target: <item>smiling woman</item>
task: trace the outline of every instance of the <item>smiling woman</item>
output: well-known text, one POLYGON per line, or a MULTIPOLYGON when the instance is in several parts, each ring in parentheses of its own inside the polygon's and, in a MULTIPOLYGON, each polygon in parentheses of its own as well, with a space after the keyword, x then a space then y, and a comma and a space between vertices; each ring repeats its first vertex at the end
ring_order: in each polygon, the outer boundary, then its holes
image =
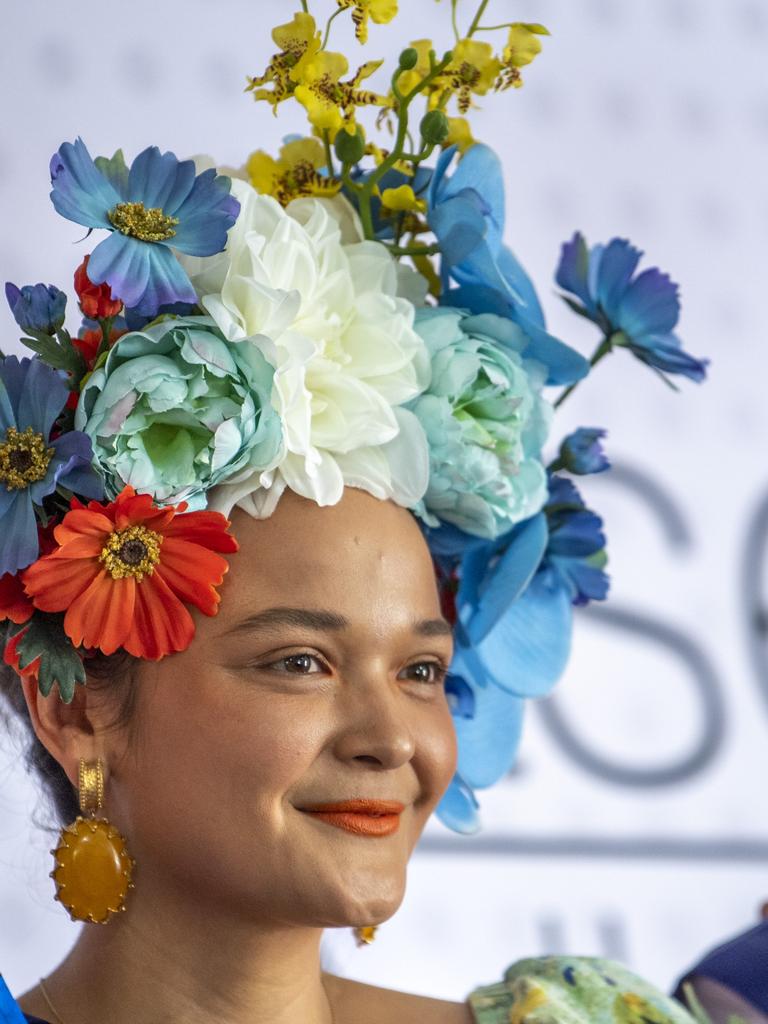
POLYGON ((66 328, 66 297, 54 286, 7 285, 8 304, 34 358, 0 358, 0 615, 7 718, 27 731, 30 761, 48 787, 62 828, 53 855, 56 898, 84 927, 64 961, 16 1002, 0 978, 0 1021, 57 1024, 599 1024, 692 1024, 686 1010, 616 964, 575 957, 523 961, 458 1004, 363 985, 323 972, 318 948, 324 928, 353 927, 365 941, 403 900, 409 858, 431 814, 464 835, 480 829, 478 790, 504 777, 515 759, 525 699, 548 694, 568 661, 574 606, 607 597, 603 520, 586 506, 573 478, 609 469, 599 427, 580 428, 545 454, 556 408, 607 354, 619 349, 661 374, 703 379, 707 363, 687 356, 677 335, 677 288, 655 268, 635 275, 641 254, 624 241, 588 248, 579 235, 564 248, 558 277, 568 304, 602 335, 590 360, 549 333, 532 281, 505 243, 502 165, 489 146, 475 142, 465 118, 475 97, 520 86, 548 31, 536 23, 486 24, 486 0, 465 17, 450 4, 455 46, 446 52, 423 39, 403 49, 381 88, 370 83, 382 61, 354 62, 327 48, 333 21, 348 12, 362 44, 370 26, 396 17, 397 0, 336 0, 321 32, 307 4, 271 34, 277 51, 248 89, 275 110, 293 100, 310 121, 310 135, 288 141, 277 160, 258 151, 230 175, 149 145, 128 165, 122 153, 92 157, 82 140, 61 143, 50 163, 53 205, 67 220, 107 234, 79 263, 75 279, 82 321, 74 338, 66 328), (376 145, 357 121, 358 108, 374 106, 393 132, 376 145), (499 48, 476 35, 504 31, 499 48))

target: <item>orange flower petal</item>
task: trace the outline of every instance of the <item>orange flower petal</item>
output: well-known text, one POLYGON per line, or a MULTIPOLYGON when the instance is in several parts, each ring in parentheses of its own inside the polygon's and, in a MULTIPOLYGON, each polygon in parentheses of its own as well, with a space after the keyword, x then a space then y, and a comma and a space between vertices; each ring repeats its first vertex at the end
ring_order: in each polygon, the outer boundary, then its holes
POLYGON ((105 515, 98 512, 82 509, 75 509, 68 512, 61 523, 54 528, 54 537, 58 544, 62 545, 83 536, 99 539, 103 545, 105 534, 111 533, 114 528, 113 522, 105 515))
POLYGON ((3 661, 15 671, 20 678, 24 678, 30 676, 37 680, 40 666, 40 658, 35 658, 24 670, 20 666, 20 655, 18 649, 19 644, 27 630, 21 630, 8 640, 3 651, 3 661))
POLYGON ((238 551, 238 545, 235 537, 225 531, 231 524, 221 513, 210 511, 194 511, 177 517, 166 527, 164 532, 166 537, 179 537, 187 541, 197 543, 212 550, 230 553, 238 551))
POLYGON ((203 613, 210 615, 215 614, 219 597, 214 587, 222 583, 224 574, 229 570, 228 562, 221 556, 199 545, 177 538, 165 536, 161 550, 161 561, 158 570, 171 588, 182 600, 195 604, 203 613))
POLYGON ((123 644, 134 613, 136 583, 132 577, 116 580, 103 568, 89 586, 68 608, 64 620, 64 630, 75 645, 101 649, 104 654, 111 654, 123 644))
POLYGON ((27 568, 21 575, 26 592, 36 607, 43 611, 52 612, 64 611, 88 588, 100 569, 98 562, 91 559, 69 559, 58 557, 59 551, 40 559, 27 568))
POLYGON ((187 609, 173 593, 156 571, 136 586, 136 602, 130 631, 122 644, 131 655, 156 661, 169 654, 186 649, 192 641, 195 631, 194 623, 187 609))

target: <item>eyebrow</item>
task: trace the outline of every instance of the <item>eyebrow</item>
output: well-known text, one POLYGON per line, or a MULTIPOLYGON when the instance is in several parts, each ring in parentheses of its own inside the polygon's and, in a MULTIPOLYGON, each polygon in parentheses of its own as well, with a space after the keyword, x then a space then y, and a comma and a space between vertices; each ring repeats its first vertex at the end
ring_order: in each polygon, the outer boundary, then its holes
MULTIPOLYGON (((286 607, 273 607, 248 617, 236 625, 230 632, 235 634, 278 626, 291 626, 322 631, 341 631, 350 625, 350 619, 340 614, 329 610, 286 607)), ((419 620, 412 625, 413 633, 426 637, 446 635, 451 636, 453 632, 452 627, 445 618, 419 620)))

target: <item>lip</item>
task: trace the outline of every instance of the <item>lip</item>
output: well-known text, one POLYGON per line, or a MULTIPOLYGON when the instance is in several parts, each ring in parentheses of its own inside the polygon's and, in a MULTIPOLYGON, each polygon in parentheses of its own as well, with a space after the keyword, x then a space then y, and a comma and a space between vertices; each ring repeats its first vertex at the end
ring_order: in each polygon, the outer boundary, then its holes
POLYGON ((359 799, 323 803, 299 809, 303 812, 328 824, 355 834, 376 837, 383 837, 396 833, 400 824, 400 815, 405 808, 404 804, 398 801, 359 799))

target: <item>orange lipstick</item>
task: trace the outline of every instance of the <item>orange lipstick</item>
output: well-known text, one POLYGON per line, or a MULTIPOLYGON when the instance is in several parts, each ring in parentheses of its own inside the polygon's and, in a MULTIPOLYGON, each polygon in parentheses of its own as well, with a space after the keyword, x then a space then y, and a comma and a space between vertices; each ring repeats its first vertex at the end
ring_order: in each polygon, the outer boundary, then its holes
POLYGON ((400 815, 406 806, 398 801, 389 801, 362 799, 319 804, 301 810, 329 824, 356 834, 378 837, 390 836, 399 829, 400 815))

